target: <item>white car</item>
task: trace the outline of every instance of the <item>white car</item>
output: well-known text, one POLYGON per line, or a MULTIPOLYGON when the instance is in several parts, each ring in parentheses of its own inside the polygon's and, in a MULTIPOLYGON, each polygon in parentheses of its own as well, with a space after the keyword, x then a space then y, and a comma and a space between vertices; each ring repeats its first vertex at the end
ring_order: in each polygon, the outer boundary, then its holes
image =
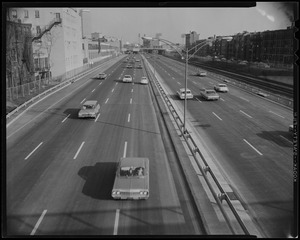
POLYGON ((96 118, 98 114, 100 111, 100 106, 96 100, 91 100, 84 102, 84 103, 81 109, 78 113, 78 117, 81 118, 90 118, 88 117, 96 118))
POLYGON ((218 94, 217 94, 215 90, 209 89, 201 89, 200 92, 200 94, 204 99, 209 100, 218 100, 220 98, 218 94))
POLYGON ((149 158, 133 157, 128 157, 126 158, 121 158, 119 162, 117 167, 116 172, 114 183, 111 193, 112 198, 117 199, 131 199, 136 200, 143 199, 145 200, 149 198, 149 158))
POLYGON ((198 71, 196 75, 202 77, 203 76, 207 76, 207 72, 205 71, 198 71))
POLYGON ((125 75, 123 79, 123 82, 132 82, 133 80, 132 81, 132 76, 130 75, 125 75))
MULTIPOLYGON (((183 99, 181 100, 185 99, 185 88, 181 88, 181 90, 180 88, 178 92, 177 90, 177 93, 180 99, 183 99)), ((189 99, 193 99, 193 95, 190 90, 191 89, 187 89, 186 94, 186 98, 189 99)))
POLYGON ((217 84, 219 85, 215 85, 214 88, 217 92, 228 92, 229 91, 227 85, 225 84, 217 84))
POLYGON ((148 77, 142 77, 140 83, 143 84, 148 84, 149 82, 147 78, 148 77))
POLYGON ((293 125, 289 125, 289 132, 293 133, 294 131, 294 126, 293 125))

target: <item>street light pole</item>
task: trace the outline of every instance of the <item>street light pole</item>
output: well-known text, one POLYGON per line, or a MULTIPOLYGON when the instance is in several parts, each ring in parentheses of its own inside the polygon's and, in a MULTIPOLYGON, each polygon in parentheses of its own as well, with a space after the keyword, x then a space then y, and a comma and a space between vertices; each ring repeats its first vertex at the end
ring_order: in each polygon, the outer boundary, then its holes
MULTIPOLYGON (((193 57, 196 53, 197 52, 205 46, 208 45, 210 45, 214 39, 212 41, 210 38, 205 41, 195 46, 191 49, 188 51, 188 49, 186 46, 185 63, 185 89, 184 108, 184 118, 183 129, 183 133, 186 133, 186 118, 187 100, 187 93, 186 95, 187 88, 188 70, 188 62, 189 58, 193 57), (194 49, 197 48, 197 49, 190 57, 188 53, 194 49), (200 46, 199 48, 197 47, 200 46)), ((184 57, 184 56, 182 52, 185 50, 182 48, 178 48, 181 50, 181 54, 178 50, 176 46, 176 49, 174 46, 175 44, 167 40, 159 38, 158 40, 164 42, 168 45, 175 49, 183 59, 184 57)), ((232 40, 232 37, 222 37, 222 39, 231 40, 232 40)), ((152 40, 156 38, 148 37, 141 37, 144 39, 150 39, 152 40)))
POLYGON ((186 95, 187 90, 187 86, 188 70, 188 49, 186 48, 185 69, 185 92, 184 107, 184 118, 183 129, 183 133, 187 132, 186 131, 186 116, 187 100, 187 93, 186 95))

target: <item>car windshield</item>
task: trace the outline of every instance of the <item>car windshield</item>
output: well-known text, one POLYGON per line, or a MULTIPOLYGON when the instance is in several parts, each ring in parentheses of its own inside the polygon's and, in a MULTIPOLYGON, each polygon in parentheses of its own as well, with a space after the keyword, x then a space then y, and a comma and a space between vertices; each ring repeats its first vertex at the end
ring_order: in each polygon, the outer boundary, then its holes
POLYGON ((226 87, 226 85, 224 84, 219 84, 219 87, 226 87))
POLYGON ((207 94, 215 94, 215 91, 207 91, 207 94))
POLYGON ((132 76, 126 75, 125 74, 125 78, 130 78, 132 76))
POLYGON ((120 176, 123 177, 132 177, 136 176, 139 177, 144 176, 144 168, 142 167, 135 167, 131 166, 133 167, 121 167, 120 170, 120 176))
POLYGON ((94 107, 94 105, 83 105, 83 109, 93 109, 94 107))

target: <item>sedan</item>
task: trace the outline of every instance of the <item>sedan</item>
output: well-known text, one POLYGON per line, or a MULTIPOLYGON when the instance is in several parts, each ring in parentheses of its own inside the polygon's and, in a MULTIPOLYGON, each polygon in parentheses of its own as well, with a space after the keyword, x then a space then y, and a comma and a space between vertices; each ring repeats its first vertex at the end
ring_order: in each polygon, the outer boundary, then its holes
POLYGON ((98 75, 98 79, 106 79, 107 75, 106 73, 101 73, 98 75))
POLYGON ((214 88, 217 92, 228 92, 229 91, 227 85, 225 84, 217 84, 219 85, 215 85, 214 88))
POLYGON ((97 115, 100 111, 100 106, 96 100, 91 100, 84 102, 84 103, 81 109, 78 114, 78 117, 81 118, 86 118, 91 117, 96 118, 97 115))
POLYGON ((123 82, 132 82, 132 76, 130 75, 125 75, 123 79, 123 82))
POLYGON ((147 78, 148 77, 142 77, 140 83, 143 84, 148 84, 149 82, 147 78))
POLYGON ((132 65, 128 64, 130 65, 127 65, 127 68, 132 68, 132 65))
POLYGON ((207 72, 203 71, 200 71, 196 74, 199 76, 207 76, 207 72))
POLYGON ((131 157, 126 158, 121 158, 118 164, 117 168, 113 187, 111 195, 114 199, 136 199, 134 200, 143 199, 149 199, 149 158, 131 157))

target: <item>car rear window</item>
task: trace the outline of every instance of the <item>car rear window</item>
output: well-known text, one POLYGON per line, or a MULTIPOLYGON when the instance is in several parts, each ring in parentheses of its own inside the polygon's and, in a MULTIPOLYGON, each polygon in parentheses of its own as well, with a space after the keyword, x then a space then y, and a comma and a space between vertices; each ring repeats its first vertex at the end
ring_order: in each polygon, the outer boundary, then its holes
POLYGON ((123 177, 131 177, 138 176, 136 177, 144 176, 144 168, 142 167, 121 167, 120 170, 120 176, 123 177))

